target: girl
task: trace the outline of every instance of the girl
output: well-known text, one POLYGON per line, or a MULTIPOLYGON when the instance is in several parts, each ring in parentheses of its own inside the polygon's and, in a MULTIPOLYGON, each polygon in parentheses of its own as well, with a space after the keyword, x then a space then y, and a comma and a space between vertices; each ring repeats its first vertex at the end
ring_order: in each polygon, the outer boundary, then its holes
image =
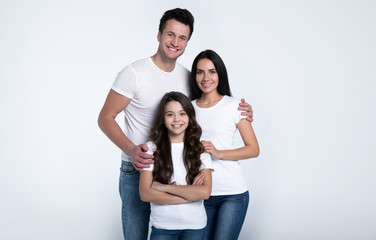
POLYGON ((249 195, 246 184, 242 174, 242 170, 238 160, 257 157, 259 153, 259 148, 258 143, 250 122, 245 120, 246 116, 242 116, 240 111, 236 110, 239 103, 239 101, 231 97, 226 67, 218 54, 211 50, 207 50, 200 53, 195 59, 192 66, 190 81, 191 99, 197 114, 197 120, 203 130, 202 141, 206 152, 212 154, 213 174, 213 183, 212 192, 210 198, 204 202, 208 220, 205 239, 224 239, 229 240, 238 238, 241 229, 245 218, 249 200, 249 195), (238 129, 244 143, 243 147, 234 149, 234 135, 237 129, 238 129))
POLYGON ((209 154, 204 152, 204 146, 200 143, 201 129, 196 121, 194 109, 190 101, 184 94, 177 92, 171 92, 164 95, 159 105, 151 135, 151 141, 147 143, 149 149, 148 154, 154 154, 155 163, 141 172, 139 189, 140 195, 142 201, 151 202, 151 218, 152 230, 150 239, 203 239, 207 219, 203 203, 203 199, 207 199, 210 195, 211 189, 211 158, 209 154))

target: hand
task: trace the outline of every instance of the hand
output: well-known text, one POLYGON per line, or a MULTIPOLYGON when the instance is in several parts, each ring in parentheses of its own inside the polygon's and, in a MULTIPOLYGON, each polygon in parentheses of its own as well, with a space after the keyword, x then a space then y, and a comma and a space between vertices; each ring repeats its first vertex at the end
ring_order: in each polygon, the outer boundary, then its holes
POLYGON ((132 163, 136 170, 143 171, 143 168, 147 168, 151 166, 149 165, 154 163, 154 161, 152 160, 154 157, 155 156, 148 154, 144 153, 149 150, 146 144, 139 144, 141 145, 136 145, 131 151, 130 155, 132 162, 132 163))
POLYGON ((203 140, 200 142, 204 145, 205 151, 205 152, 209 153, 214 157, 218 159, 221 159, 221 154, 220 150, 217 150, 214 145, 213 145, 211 141, 207 141, 203 140))
POLYGON ((151 188, 152 188, 159 191, 164 191, 162 189, 164 185, 165 184, 160 183, 156 181, 154 181, 151 186, 151 188))
POLYGON ((201 173, 199 173, 194 179, 193 183, 191 184, 194 185, 202 185, 204 181, 204 175, 201 173))
POLYGON ((239 103, 239 107, 238 109, 243 111, 245 111, 240 114, 243 115, 247 116, 246 120, 250 121, 248 122, 253 122, 253 113, 252 106, 247 103, 246 103, 244 98, 242 98, 241 101, 241 103, 239 103))

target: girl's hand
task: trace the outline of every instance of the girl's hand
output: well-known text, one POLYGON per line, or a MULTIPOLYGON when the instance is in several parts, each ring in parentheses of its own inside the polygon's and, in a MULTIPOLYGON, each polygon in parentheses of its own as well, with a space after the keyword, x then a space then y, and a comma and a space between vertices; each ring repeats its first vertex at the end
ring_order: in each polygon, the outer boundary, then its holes
POLYGON ((156 181, 154 181, 151 186, 151 188, 152 188, 159 191, 163 191, 163 186, 165 185, 156 181))
POLYGON ((201 173, 199 173, 195 178, 193 183, 191 184, 194 185, 202 185, 204 181, 204 175, 201 173))
POLYGON ((209 153, 214 157, 218 159, 221 159, 221 154, 220 150, 217 150, 214 145, 213 145, 211 141, 206 141, 202 140, 201 142, 204 146, 205 150, 205 152, 209 153))

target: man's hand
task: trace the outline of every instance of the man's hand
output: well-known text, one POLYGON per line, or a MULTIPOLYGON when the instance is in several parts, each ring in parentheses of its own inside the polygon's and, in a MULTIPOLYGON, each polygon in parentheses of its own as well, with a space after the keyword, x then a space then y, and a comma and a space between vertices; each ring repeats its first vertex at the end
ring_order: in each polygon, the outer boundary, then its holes
POLYGON ((239 103, 239 107, 238 109, 243 111, 245 111, 240 114, 243 115, 247 116, 247 118, 246 118, 249 122, 253 122, 253 113, 252 106, 247 103, 246 103, 244 98, 242 98, 241 101, 241 103, 239 103))
POLYGON ((141 145, 136 145, 131 151, 130 155, 132 162, 133 166, 139 171, 143 171, 143 168, 147 168, 151 166, 149 165, 154 163, 154 161, 152 160, 154 157, 155 156, 148 154, 144 153, 149 150, 146 144, 139 144, 141 145))

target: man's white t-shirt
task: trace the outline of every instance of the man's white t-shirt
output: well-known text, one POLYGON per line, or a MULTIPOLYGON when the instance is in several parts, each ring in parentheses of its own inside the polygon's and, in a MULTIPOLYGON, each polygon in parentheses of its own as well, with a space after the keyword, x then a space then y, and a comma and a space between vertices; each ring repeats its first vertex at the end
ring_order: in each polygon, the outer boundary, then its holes
MULTIPOLYGON (((194 107, 196 112, 196 118, 203 131, 201 138, 202 140, 211 141, 216 148, 220 150, 229 150, 234 149, 234 139, 237 129, 236 125, 241 119, 247 117, 242 115, 238 108, 240 101, 226 95, 215 105, 208 108, 201 108, 196 105, 196 100, 192 101, 194 107)), ((243 176, 241 167, 238 161, 230 160, 221 160, 212 156, 212 163, 214 170, 212 174, 213 183, 211 196, 226 195, 239 194, 248 190, 243 176)))
MULTIPOLYGON (((155 114, 159 103, 164 94, 171 91, 176 91, 181 92, 187 96, 189 93, 188 79, 190 74, 188 70, 178 63, 176 63, 174 70, 171 72, 164 72, 156 66, 150 57, 135 62, 125 67, 117 76, 112 86, 112 90, 132 100, 124 110, 124 123, 125 121, 124 131, 125 135, 136 145, 144 143, 148 141, 155 114)), ((130 157, 123 152, 122 153, 122 161, 130 161, 130 157)))
MULTIPOLYGON (((193 229, 201 229, 205 227, 207 222, 207 218, 204 205, 202 200, 197 201, 183 204, 159 204, 151 203, 151 213, 150 217, 151 223, 155 228, 170 230, 193 229)), ((184 142, 180 143, 171 143, 171 152, 174 172, 170 181, 176 183, 176 185, 188 185, 185 178, 187 173, 183 160, 183 156, 184 142)), ((211 156, 207 153, 202 153, 201 158, 202 164, 199 170, 206 169, 212 169, 211 156)), ((150 150, 146 153, 153 154, 156 149, 155 143, 149 141, 147 144, 150 150)), ((151 164, 149 168, 144 168, 143 171, 153 171, 155 164, 151 164)))

